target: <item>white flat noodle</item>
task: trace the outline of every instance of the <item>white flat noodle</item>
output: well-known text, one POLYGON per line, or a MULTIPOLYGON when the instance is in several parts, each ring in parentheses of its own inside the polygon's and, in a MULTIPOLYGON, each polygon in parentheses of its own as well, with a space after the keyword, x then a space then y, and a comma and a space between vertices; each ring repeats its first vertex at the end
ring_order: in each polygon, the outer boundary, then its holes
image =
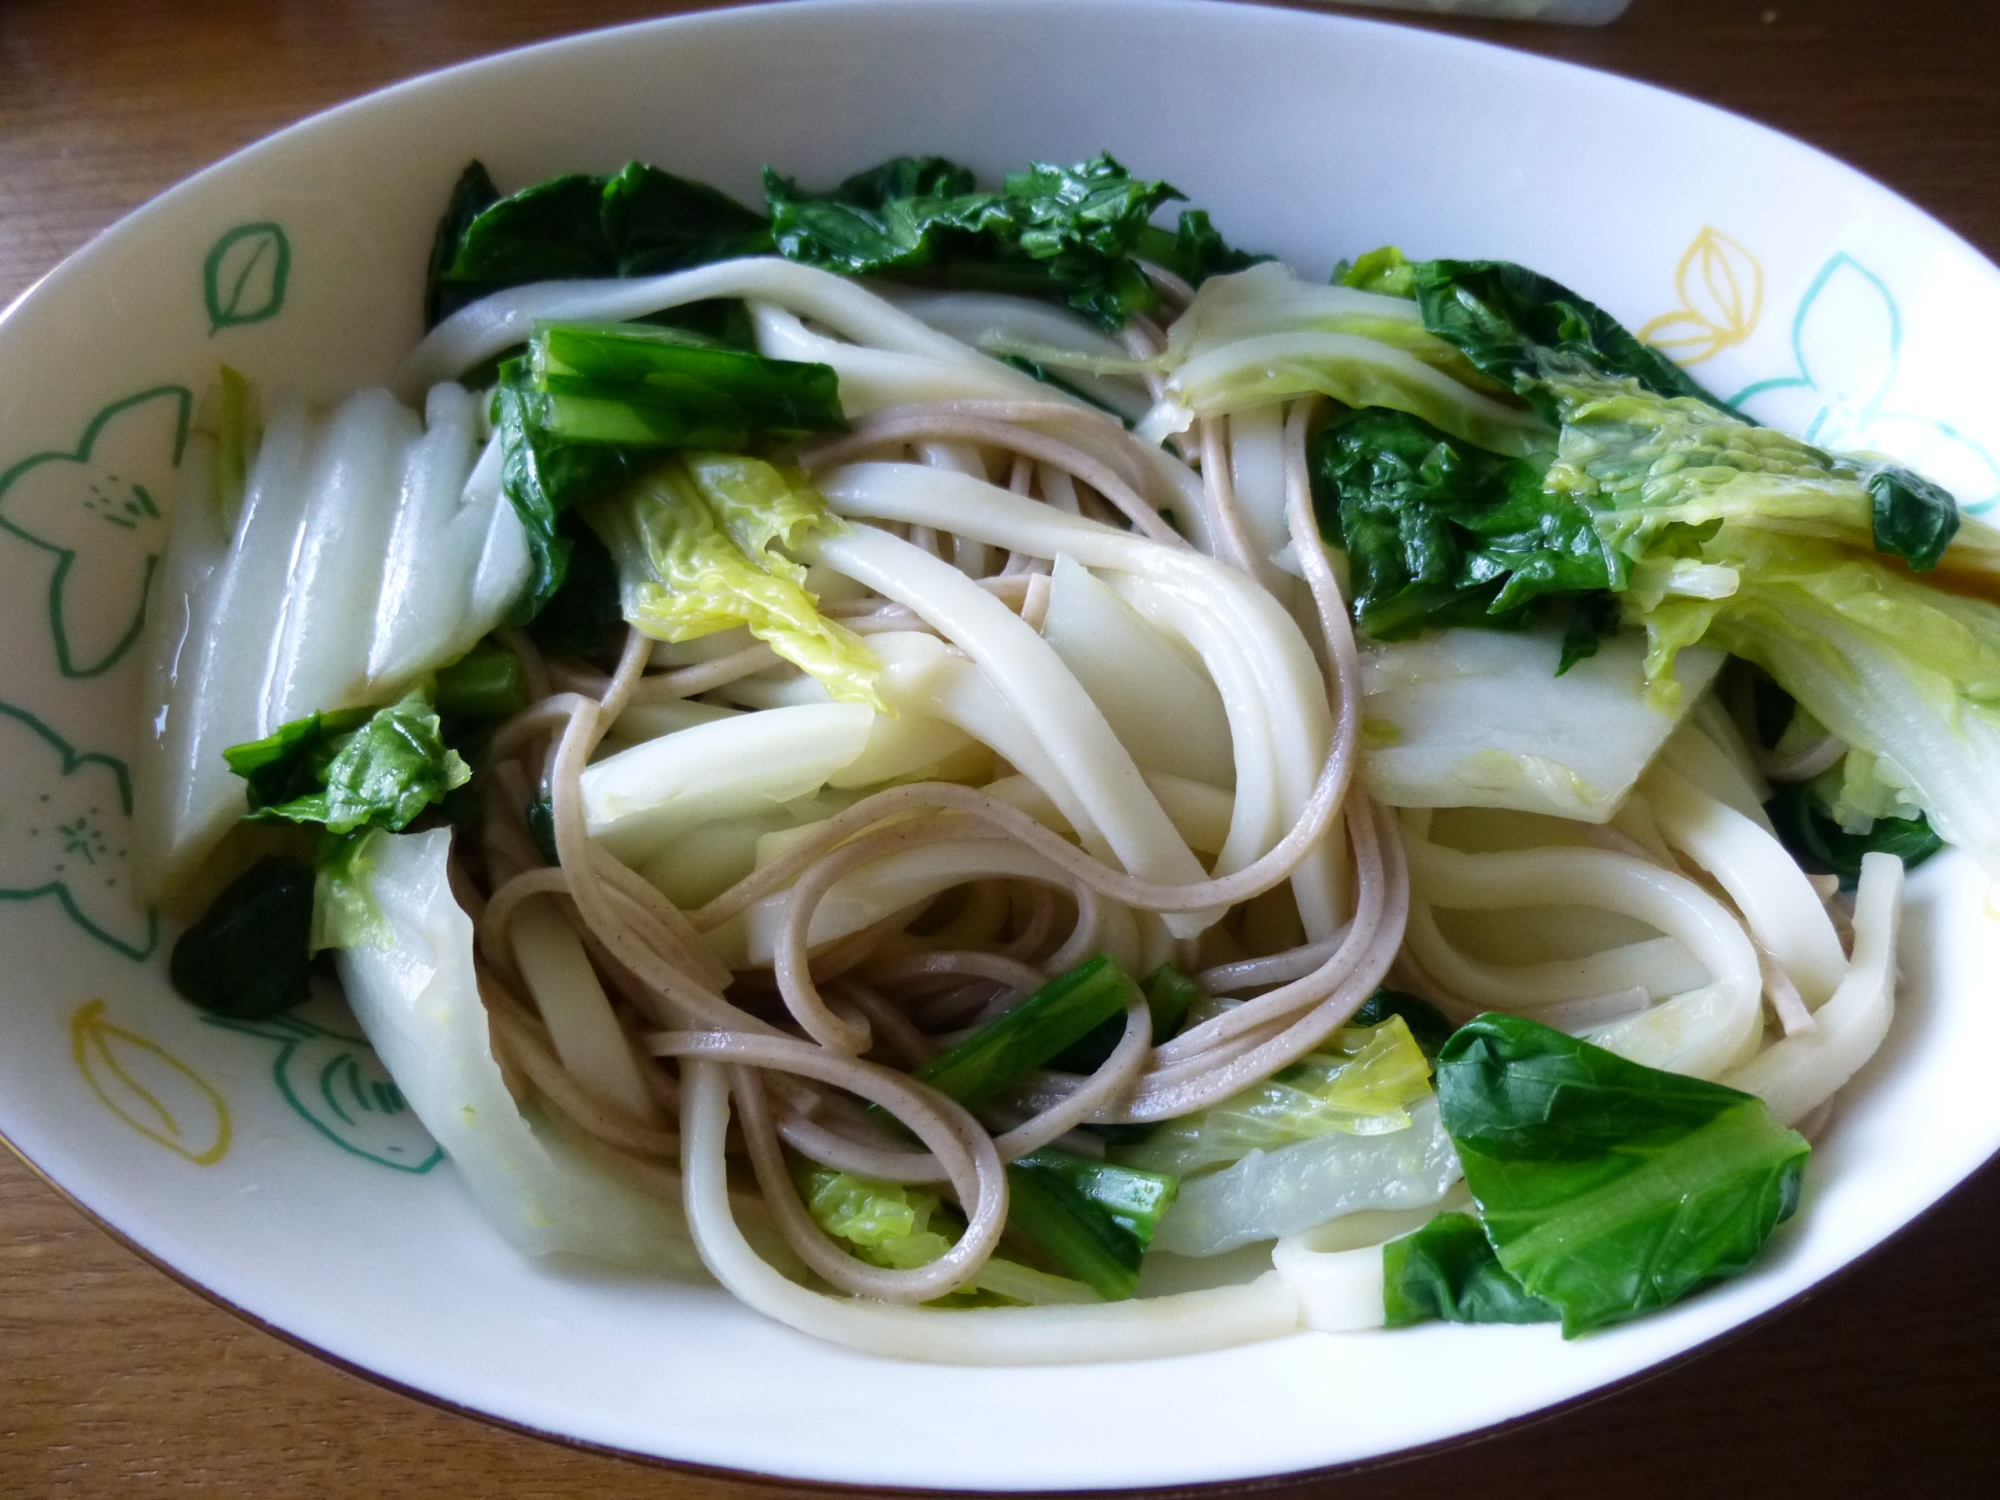
POLYGON ((1099 707, 1115 733, 1142 769, 1159 771, 1218 786, 1233 786, 1235 771, 1229 721, 1215 683, 1111 589, 1065 553, 1055 559, 1043 634, 1099 707))
MULTIPOLYGON (((998 293, 918 290, 887 286, 882 294, 928 326, 978 349, 999 354, 1047 349, 1124 363, 1131 357, 1126 347, 1078 315, 1045 302, 998 293)), ((1144 415, 1151 401, 1143 386, 1080 369, 1059 368, 1060 379, 1133 422, 1144 415)))
MULTIPOLYGON (((974 660, 1010 706, 1028 724, 1047 755, 1087 809, 1090 820, 1127 870, 1143 879, 1176 884, 1196 884, 1207 875, 1184 843, 1097 707, 1045 640, 1000 602, 945 563, 878 528, 857 525, 841 536, 812 538, 800 554, 858 579, 912 609, 974 660)), ((1219 911, 1170 914, 1166 919, 1179 936, 1191 936, 1220 917, 1219 911)), ((980 482, 946 471, 919 471, 962 486, 980 482)))
POLYGON ((863 704, 818 704, 776 709, 699 724, 632 747, 586 768, 580 781, 587 832, 618 857, 635 866, 651 858, 670 837, 701 824, 762 811, 818 790, 830 776, 863 753, 875 714, 863 704))
MULTIPOLYGON (((1604 639, 1597 654, 1556 677, 1561 644, 1554 633, 1449 629, 1400 643, 1363 642, 1363 783, 1370 794, 1388 805, 1410 807, 1477 806, 1511 808, 1597 823, 1606 821, 1679 721, 1648 706, 1642 696, 1643 635, 1628 632, 1604 639)), ((1676 667, 1683 715, 1706 688, 1724 657, 1703 647, 1683 650, 1676 667)))
POLYGON ((1846 974, 1832 998, 1816 1011, 1814 1029, 1783 1038, 1723 1079, 1728 1085, 1762 1097, 1778 1121, 1792 1126, 1823 1104, 1867 1062, 1885 1037, 1893 1015, 1896 980, 1896 949, 1905 873, 1898 857, 1880 852, 1864 854, 1854 916, 1854 952, 1846 974))
POLYGON ((563 1067, 597 1100, 637 1120, 656 1124, 657 1112, 636 1058, 577 932, 544 898, 526 901, 507 930, 519 972, 550 1034, 550 1040, 563 1067))
POLYGON ((848 278, 773 256, 737 259, 655 277, 545 282, 505 290, 469 305, 433 329, 404 362, 398 388, 417 395, 440 380, 455 379, 472 366, 530 337, 536 321, 623 321, 688 303, 730 296, 771 303, 811 319, 840 336, 881 349, 1000 369, 1041 392, 1048 389, 934 330, 848 278))
POLYGON ((350 396, 330 417, 312 454, 306 520, 289 560, 287 592, 260 711, 260 733, 266 734, 311 712, 356 705, 367 699, 370 632, 358 623, 374 619, 382 581, 382 562, 400 494, 406 451, 423 436, 420 420, 385 391, 371 388, 350 396))
POLYGON ((394 937, 390 946, 339 949, 335 960, 350 1006, 406 1101, 446 1153, 490 1222, 518 1249, 530 1255, 574 1254, 644 1269, 689 1273, 698 1265, 679 1204, 646 1195, 622 1182, 514 1100, 491 1052, 488 1021, 474 971, 472 924, 451 896, 446 870, 451 834, 443 830, 419 835, 388 835, 377 842, 369 890, 387 917, 394 937))
POLYGON ((1283 405, 1275 403, 1238 412, 1229 417, 1231 482, 1245 530, 1257 555, 1270 560, 1288 546, 1283 440, 1283 405))
POLYGON ((1299 1299, 1274 1272, 1247 1284, 1173 1296, 1084 1305, 960 1310, 909 1307, 818 1293, 787 1278, 757 1255, 736 1225, 730 1210, 725 1151, 730 1105, 722 1071, 718 1065, 691 1060, 684 1073, 682 1135, 690 1224, 703 1259, 719 1281, 742 1302, 788 1326, 836 1343, 887 1357, 966 1365, 1015 1366, 1164 1357, 1277 1337, 1299 1328, 1299 1299))
POLYGON ((838 374, 841 408, 852 418, 880 410, 924 402, 958 400, 1048 400, 1053 389, 1005 365, 981 357, 978 364, 924 354, 870 348, 825 337, 810 330, 791 312, 768 303, 750 304, 760 352, 766 357, 830 365, 838 374))
POLYGON ((1250 1242, 1295 1234, 1346 1214, 1367 1211, 1420 1209, 1438 1203, 1461 1175, 1456 1152, 1442 1126, 1434 1097, 1410 1107, 1411 1126, 1383 1134, 1365 1136, 1334 1132, 1267 1151, 1253 1151, 1225 1169, 1183 1180, 1178 1198, 1158 1226, 1153 1246, 1170 1253, 1194 1256, 1216 1255, 1250 1242))

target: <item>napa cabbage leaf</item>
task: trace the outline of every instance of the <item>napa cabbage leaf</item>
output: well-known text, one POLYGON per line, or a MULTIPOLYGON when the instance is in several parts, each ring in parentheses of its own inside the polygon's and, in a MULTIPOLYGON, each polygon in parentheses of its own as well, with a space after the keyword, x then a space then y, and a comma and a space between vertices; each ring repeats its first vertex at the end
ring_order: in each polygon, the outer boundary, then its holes
POLYGON ((618 496, 592 505, 583 513, 617 563, 624 617, 644 634, 675 643, 741 626, 822 683, 836 700, 881 708, 873 686, 881 665, 859 636, 821 615, 795 564, 776 548, 811 533, 836 534, 843 526, 798 474, 739 455, 696 453, 666 462, 618 496))

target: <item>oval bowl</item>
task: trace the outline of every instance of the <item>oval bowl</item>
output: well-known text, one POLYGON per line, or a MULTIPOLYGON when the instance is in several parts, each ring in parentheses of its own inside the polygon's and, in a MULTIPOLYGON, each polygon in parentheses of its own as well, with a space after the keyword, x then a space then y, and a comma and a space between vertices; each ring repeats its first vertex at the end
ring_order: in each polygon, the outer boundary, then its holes
POLYGON ((2000 924, 1989 881, 1955 854, 1916 873, 1904 930, 1902 1002, 1888 1044, 1847 1092, 1812 1161, 1804 1203, 1752 1274, 1664 1313, 1566 1345, 1551 1328, 1429 1326, 1393 1334, 1306 1334, 1201 1356, 1117 1367, 991 1370, 893 1364, 819 1343, 755 1316, 716 1288, 522 1260, 489 1230, 359 1040, 332 1015, 250 1025, 205 1021, 165 984, 166 924, 132 905, 124 888, 136 635, 193 403, 220 363, 324 397, 387 378, 417 335, 425 252, 451 181, 476 155, 505 187, 642 157, 754 200, 762 163, 822 183, 901 151, 941 152, 992 176, 1032 158, 1079 159, 1101 149, 1178 185, 1233 238, 1323 276, 1337 258, 1393 241, 1414 254, 1515 258, 1571 284, 1683 359, 1759 418, 1833 446, 1884 449, 1952 486, 1973 512, 2000 500, 2000 409, 1977 401, 1979 348, 2000 332, 2000 272, 1924 213, 1833 159, 1734 116, 1625 80, 1436 34, 1280 10, 1155 0, 830 1, 687 17, 560 41, 418 79, 309 120, 216 165, 132 215, 52 273, 0 319, 0 361, 17 374, 0 389, 0 945, 10 958, 0 1019, 0 1130, 55 1182, 137 1247, 246 1314, 351 1366, 466 1409, 567 1438, 682 1462, 818 1481, 996 1490, 1174 1485, 1298 1472, 1439 1442, 1573 1399, 1691 1350, 1800 1294, 1907 1224, 2000 1146, 2000 1101, 1984 1061, 2000 1049, 2000 1017, 1981 978, 2000 970, 2000 924), (1162 1425, 1199 1390, 1203 1421, 1162 1425))

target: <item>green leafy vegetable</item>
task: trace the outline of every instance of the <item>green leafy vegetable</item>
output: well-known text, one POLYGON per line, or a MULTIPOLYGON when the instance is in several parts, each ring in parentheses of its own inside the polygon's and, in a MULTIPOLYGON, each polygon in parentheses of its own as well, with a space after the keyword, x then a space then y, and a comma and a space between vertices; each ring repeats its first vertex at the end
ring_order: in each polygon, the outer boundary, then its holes
POLYGON ((1908 867, 1915 867, 1945 847, 1925 818, 1877 817, 1865 832, 1849 832, 1816 805, 1809 783, 1793 783, 1781 786, 1765 807, 1784 846, 1809 870, 1838 876, 1845 891, 1857 887, 1863 855, 1872 852, 1894 853, 1908 867))
POLYGON ((178 940, 171 953, 169 976, 175 990, 203 1010, 234 1019, 254 1019, 276 1014, 305 1000, 312 959, 309 948, 313 919, 314 875, 302 862, 278 856, 265 856, 231 882, 178 940))
POLYGON ((1434 1319, 1466 1323, 1529 1323, 1555 1321, 1562 1315, 1557 1307, 1527 1292, 1518 1280, 1501 1265, 1477 1217, 1463 1213, 1440 1214, 1416 1233, 1388 1242, 1383 1248, 1385 1326, 1394 1328, 1434 1319))
POLYGON ((868 1179, 800 1159, 794 1159, 794 1177, 809 1213, 824 1233, 848 1241, 857 1257, 875 1266, 910 1270, 930 1263, 946 1253, 957 1238, 929 1227, 941 1204, 937 1195, 924 1189, 868 1179))
POLYGON ((1119 1300, 1135 1294, 1143 1253, 1160 1218, 1172 1204, 1178 1188, 1176 1178, 1109 1165, 1048 1147, 1008 1165, 1009 1228, 1030 1238, 1067 1275, 1085 1283, 1106 1300, 1119 1300))
POLYGON ((1155 311, 1160 301, 1137 258, 1144 254, 1193 281, 1253 261, 1225 244, 1203 215, 1184 214, 1176 234, 1152 228, 1149 218, 1163 203, 1183 196, 1164 182, 1137 180, 1107 154, 1070 168, 1040 162, 1008 176, 1000 193, 977 192, 973 172, 939 157, 901 157, 849 178, 829 193, 812 194, 767 168, 765 180, 774 241, 781 255, 840 274, 877 275, 1052 298, 1066 303, 1108 329, 1120 328, 1131 315, 1155 311))
POLYGON ((1415 268, 1397 247, 1385 246, 1366 253, 1354 261, 1343 261, 1336 268, 1331 279, 1335 284, 1381 294, 1415 299, 1415 268))
POLYGON ((652 275, 745 255, 769 254, 771 246, 766 220, 718 191, 635 161, 611 176, 574 174, 556 177, 501 198, 482 164, 473 162, 458 181, 435 237, 426 289, 426 326, 431 326, 467 304, 503 288, 545 280, 652 275))
POLYGON ((522 524, 531 557, 531 575, 511 618, 514 624, 530 623, 563 587, 576 543, 562 521, 568 511, 621 489, 634 478, 638 468, 630 451, 614 446, 565 442, 554 437, 537 422, 530 383, 521 361, 503 365, 493 400, 493 420, 502 437, 502 490, 522 524))
POLYGON ((918 1070, 914 1076, 971 1109, 989 1101, 1126 1009, 1134 984, 1108 955, 1101 955, 1052 980, 918 1070))
POLYGON ((1337 1131, 1357 1135, 1385 1134, 1410 1127, 1409 1106, 1430 1095, 1430 1066, 1402 1015, 1392 1014, 1374 1026, 1344 1028, 1295 1064, 1213 1106, 1162 1123, 1141 1143, 1120 1149, 1119 1160, 1128 1165, 1181 1176, 1214 1164, 1235 1162, 1254 1150, 1270 1150, 1337 1131))
POLYGON ((557 518, 553 539, 565 549, 567 560, 562 579, 527 627, 528 635, 542 651, 553 656, 590 656, 606 648, 612 628, 622 622, 618 568, 601 539, 574 510, 557 518))
POLYGON ((1524 1018, 1490 1013, 1459 1029, 1439 1054, 1437 1087, 1442 1113, 1499 1264, 1530 1294, 1560 1308, 1567 1338, 1659 1308, 1750 1265, 1775 1225, 1795 1211, 1809 1145, 1774 1121, 1759 1099, 1721 1085, 1648 1068, 1524 1018))
POLYGON ((1601 309, 1551 279, 1511 262, 1434 260, 1411 265, 1411 286, 1428 330, 1460 349, 1478 369, 1503 382, 1553 421, 1559 414, 1542 381, 1554 366, 1630 378, 1657 396, 1693 398, 1721 408, 1721 403, 1658 350, 1644 344, 1601 309))
POLYGON ((1422 418, 1404 412, 1373 408, 1339 413, 1314 436, 1310 465, 1321 528, 1348 552, 1356 616, 1364 631, 1379 639, 1401 639, 1429 627, 1458 624, 1516 627, 1528 624, 1527 606, 1544 596, 1619 588, 1625 581, 1625 561, 1602 540, 1589 507, 1544 489, 1543 468, 1530 460, 1505 458, 1448 435, 1422 418))
POLYGON ((841 526, 801 475, 736 455, 697 453, 666 462, 614 500, 596 503, 584 513, 618 565, 624 618, 655 639, 685 641, 741 625, 825 685, 836 699, 879 707, 873 685, 881 665, 858 636, 820 615, 812 596, 802 587, 803 570, 775 549, 816 531, 829 532, 841 526))
POLYGON ((470 778, 470 767, 442 741, 439 719, 423 692, 413 692, 398 703, 372 712, 365 709, 316 714, 284 726, 267 738, 226 750, 230 768, 247 781, 252 821, 318 823, 334 834, 347 834, 363 827, 402 831, 427 807, 470 778))
POLYGON ((521 396, 529 417, 547 436, 559 442, 613 444, 630 448, 691 447, 742 448, 755 436, 785 441, 845 427, 834 371, 829 366, 772 359, 721 345, 685 330, 638 323, 550 323, 538 325, 529 347, 521 396))
MULTIPOLYGON (((515 613, 516 624, 532 621, 563 586, 575 544, 561 519, 567 512, 625 489, 662 447, 745 447, 754 438, 791 439, 844 426, 835 374, 829 367, 766 359, 687 332, 644 324, 578 325, 549 324, 538 327, 527 357, 502 365, 494 402, 494 420, 501 433, 503 490, 524 525, 532 560, 531 578, 515 613)), ((577 634, 588 629, 591 595, 570 618, 577 634)))
POLYGON ((1954 498, 1941 487, 1908 471, 1894 466, 1870 466, 1865 482, 1872 500, 1871 533, 1875 551, 1905 558, 1916 572, 1935 568, 1960 529, 1961 518, 1954 498))
MULTIPOLYGON (((1160 965, 1140 983, 1152 1017, 1152 1043, 1157 1046, 1172 1038, 1187 1013, 1203 994, 1193 979, 1171 962, 1160 965)), ((1050 1065, 1058 1070, 1077 1073, 1091 1073, 1103 1065, 1124 1035, 1125 1025, 1122 1014, 1105 1021, 1084 1038, 1051 1060, 1050 1065)))
POLYGON ((514 651, 483 641, 456 661, 438 670, 435 682, 436 706, 441 719, 480 721, 507 719, 528 706, 530 700, 525 667, 514 651))
POLYGON ((1166 268, 1197 288, 1211 276, 1240 271, 1270 258, 1232 248, 1212 225, 1206 210, 1183 210, 1173 233, 1149 224, 1138 236, 1134 249, 1140 258, 1166 268))
POLYGON ((1384 986, 1376 990, 1346 1023, 1349 1030, 1376 1027, 1395 1017, 1401 1017, 1414 1041, 1426 1059, 1434 1063, 1440 1049, 1456 1028, 1432 1003, 1416 996, 1384 986))

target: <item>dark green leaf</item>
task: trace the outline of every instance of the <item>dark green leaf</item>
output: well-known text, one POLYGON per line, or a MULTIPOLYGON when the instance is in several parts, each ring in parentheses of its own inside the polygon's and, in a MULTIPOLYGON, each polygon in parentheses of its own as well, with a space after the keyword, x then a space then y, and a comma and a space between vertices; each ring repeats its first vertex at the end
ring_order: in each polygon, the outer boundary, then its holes
POLYGON ((555 177, 503 198, 484 209, 465 227, 443 280, 489 290, 541 281, 607 277, 616 273, 616 258, 604 231, 601 213, 606 179, 582 173, 555 177))
POLYGON ((1809 783, 1781 784, 1765 808, 1783 844, 1811 872, 1837 875, 1844 890, 1856 889, 1863 855, 1873 852, 1894 853, 1908 869, 1922 863, 1945 846, 1920 813, 1916 818, 1878 817, 1866 833, 1850 833, 1815 804, 1809 783))
POLYGON ((634 161, 603 183, 599 220, 616 275, 627 277, 647 276, 682 270, 724 259, 770 254, 773 248, 768 220, 715 189, 634 161))
POLYGON ((445 280, 470 224, 500 197, 483 163, 475 160, 466 167, 453 189, 435 232, 427 269, 424 308, 424 327, 428 330, 480 294, 469 289, 448 284, 445 280))
POLYGON ((1603 310, 1553 280, 1512 262, 1434 260, 1413 265, 1413 288, 1427 329, 1461 350, 1478 369, 1508 385, 1551 421, 1559 420, 1555 404, 1541 385, 1551 361, 1604 374, 1631 378, 1659 396, 1694 397, 1726 411, 1730 410, 1659 351, 1642 343, 1603 310))
POLYGON ((1113 1166, 1052 1148, 1045 1148, 1008 1165, 1009 1229, 1033 1241, 1063 1274, 1086 1283, 1107 1300, 1127 1299, 1136 1291, 1142 1256, 1159 1219, 1171 1205, 1178 1190, 1178 1178, 1113 1166))
POLYGON ((526 708, 530 702, 525 667, 514 651, 483 641, 458 660, 438 670, 436 677, 436 707, 442 719, 477 721, 492 721, 506 719, 526 708))
POLYGON ((1621 621, 1621 606, 1616 593, 1606 590, 1577 594, 1572 614, 1565 628, 1557 676, 1563 675, 1579 662, 1595 655, 1603 638, 1615 634, 1621 621))
POLYGON ((253 820, 317 823, 339 836, 365 828, 398 831, 408 826, 423 810, 469 779, 470 769, 442 740, 439 720, 420 691, 383 709, 313 715, 285 726, 271 737, 225 751, 232 769, 248 781, 253 820), (275 792, 290 792, 283 800, 269 800, 275 792), (309 791, 298 790, 309 781, 317 784, 309 791))
POLYGON ((1907 559, 1913 571, 1927 571, 1937 566, 1960 527, 1960 514, 1954 497, 1940 486, 1903 468, 1883 465, 1870 471, 1866 482, 1872 501, 1872 533, 1875 550, 1907 559))
POLYGON ((529 635, 543 652, 557 656, 590 656, 606 648, 611 630, 622 621, 618 569, 603 541, 573 510, 560 515, 555 524, 556 541, 568 548, 567 568, 561 582, 528 627, 529 635))
POLYGON ((275 1014, 306 1000, 311 961, 309 942, 312 926, 314 875, 298 860, 273 856, 262 859, 230 883, 173 946, 168 975, 175 990, 203 1010, 233 1019, 254 1019, 275 1014))
POLYGON ((1386 987, 1377 988, 1346 1024, 1352 1028, 1366 1028, 1382 1024, 1395 1015, 1403 1018, 1414 1040, 1426 1059, 1434 1063, 1440 1050, 1456 1028, 1433 1004, 1413 995, 1386 987))
POLYGON ((917 1071, 914 1076, 971 1109, 984 1104, 1124 1010, 1134 984, 1109 956, 1101 955, 1051 981, 917 1071))
POLYGON ((1418 1232, 1383 1245, 1385 1327, 1395 1328, 1433 1319, 1465 1323, 1530 1323, 1554 1321, 1561 1317, 1559 1308, 1531 1294, 1501 1265, 1477 1218, 1465 1213, 1439 1214, 1418 1232))
POLYGON ((1623 586, 1623 560, 1602 542, 1587 508, 1566 496, 1544 492, 1540 467, 1527 461, 1502 457, 1450 437, 1415 415, 1372 408, 1336 414, 1313 438, 1311 467, 1315 504, 1323 531, 1348 551, 1357 619, 1370 636, 1391 641, 1440 624, 1517 628, 1529 622, 1522 607, 1544 596, 1623 586))
POLYGON ((508 287, 546 280, 652 275, 736 257, 771 252, 767 221, 716 190, 634 161, 611 177, 567 173, 501 198, 483 167, 475 161, 460 178, 437 231, 427 280, 426 323, 429 327, 472 301, 508 287))
POLYGON ((505 364, 493 400, 494 424, 501 431, 503 491, 521 521, 531 555, 531 575, 511 618, 516 625, 531 622, 564 582, 575 544, 569 531, 557 524, 565 512, 619 490, 636 476, 638 466, 629 452, 614 446, 562 442, 545 431, 535 419, 532 390, 522 361, 505 364))
MULTIPOLYGON (((1152 1018, 1152 1042, 1157 1046, 1172 1038, 1189 1009, 1203 995, 1193 979, 1170 962, 1158 966, 1141 984, 1152 1018)), ((1088 1075, 1103 1065, 1124 1035, 1125 1023, 1122 1014, 1111 1017, 1071 1047, 1049 1061, 1051 1067, 1063 1071, 1088 1075)))
POLYGON ((1134 254, 1175 273, 1192 286, 1199 287, 1209 276, 1242 270, 1271 258, 1231 248, 1213 227, 1206 210, 1183 210, 1174 234, 1149 224, 1135 239, 1134 254))
MULTIPOLYGON (((1163 202, 1182 196, 1164 183, 1137 180, 1107 154, 1070 168, 1040 162, 1008 177, 1000 193, 976 192, 971 172, 939 158, 898 158, 849 179, 831 192, 813 195, 767 168, 766 193, 776 247, 786 257, 842 274, 868 274, 1051 298, 1065 303, 1108 328, 1120 328, 1129 316, 1157 309, 1158 298, 1136 258, 1139 245, 1160 246, 1148 233, 1150 216, 1163 202)), ((1201 223, 1186 225, 1186 252, 1206 274, 1234 255, 1201 223)))
POLYGON ((1775 1225, 1794 1212, 1809 1145, 1775 1122, 1758 1098, 1721 1085, 1648 1068, 1524 1018, 1490 1013, 1459 1029, 1439 1053, 1437 1088, 1442 1114, 1499 1262, 1532 1294, 1562 1308, 1565 1336, 1574 1336, 1660 1307, 1749 1266, 1775 1225))

